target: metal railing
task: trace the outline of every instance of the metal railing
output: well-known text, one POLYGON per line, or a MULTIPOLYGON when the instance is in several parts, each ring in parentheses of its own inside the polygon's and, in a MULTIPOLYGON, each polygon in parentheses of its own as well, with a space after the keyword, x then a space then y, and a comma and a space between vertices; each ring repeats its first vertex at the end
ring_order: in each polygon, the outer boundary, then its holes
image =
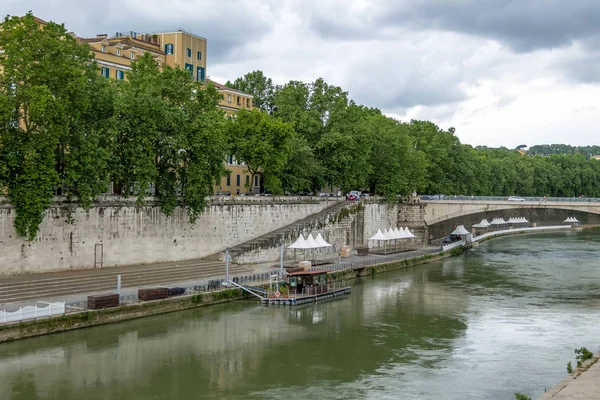
POLYGON ((0 323, 5 324, 14 322, 18 322, 26 320, 57 316, 65 314, 66 308, 65 302, 50 302, 44 307, 40 307, 36 305, 32 306, 27 306, 21 307, 17 310, 12 312, 5 310, 0 310, 0 323))
MULTIPOLYGON (((454 195, 423 195, 419 197, 421 201, 430 201, 434 202, 439 201, 508 201, 509 197, 516 197, 514 196, 476 196, 454 195)), ((574 197, 549 197, 539 196, 529 197, 517 196, 528 202, 580 202, 591 203, 600 202, 600 198, 574 197)), ((516 201, 514 202, 518 204, 520 202, 516 201)))
POLYGON ((326 270, 332 272, 357 269, 361 269, 369 266, 391 262, 410 258, 414 258, 429 254, 434 254, 441 251, 440 247, 423 248, 403 253, 395 253, 384 255, 377 255, 377 258, 372 258, 363 260, 344 262, 332 265, 315 267, 314 270, 326 270))

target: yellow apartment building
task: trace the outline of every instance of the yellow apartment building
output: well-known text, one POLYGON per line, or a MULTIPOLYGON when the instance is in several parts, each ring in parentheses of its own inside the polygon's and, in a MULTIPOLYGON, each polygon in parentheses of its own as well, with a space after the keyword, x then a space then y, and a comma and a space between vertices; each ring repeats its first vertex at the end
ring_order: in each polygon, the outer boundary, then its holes
POLYGON ((92 51, 99 66, 101 74, 107 78, 112 78, 117 80, 121 80, 125 79, 125 72, 131 70, 131 63, 143 55, 147 52, 151 53, 160 68, 165 61, 165 55, 160 46, 158 35, 152 34, 138 34, 135 32, 128 33, 116 33, 115 36, 109 38, 107 34, 100 34, 93 38, 77 38, 82 43, 87 43, 92 51))
POLYGON ((207 40, 201 37, 182 30, 170 32, 155 33, 162 47, 165 57, 165 64, 174 67, 179 66, 188 70, 192 76, 196 81, 203 81, 207 78, 206 71, 207 40))
MULTIPOLYGON (((226 118, 235 118, 235 114, 242 109, 253 110, 253 96, 234 89, 208 79, 206 58, 207 50, 207 39, 182 30, 171 32, 160 32, 148 34, 143 34, 131 31, 123 33, 118 32, 110 38, 107 34, 99 34, 92 38, 82 38, 75 36, 79 42, 88 44, 94 55, 100 69, 100 73, 107 78, 119 80, 126 79, 126 72, 131 70, 131 63, 149 51, 159 66, 166 65, 187 69, 196 81, 212 83, 222 95, 218 107, 224 111, 226 118)), ((225 162, 226 169, 230 172, 228 176, 222 178, 221 184, 215 187, 215 192, 235 195, 257 193, 261 191, 262 182, 259 175, 255 176, 253 181, 244 164, 237 161, 233 156, 227 155, 225 162)), ((36 18, 41 25, 46 24, 42 19, 36 18)))
POLYGON ((212 80, 206 78, 206 82, 211 83, 215 86, 218 91, 222 94, 222 98, 218 106, 221 109, 225 111, 225 115, 229 118, 233 116, 242 109, 253 110, 253 96, 249 94, 228 87, 212 80))
MULTIPOLYGON (((220 186, 215 187, 215 192, 220 193, 234 195, 260 193, 261 189, 261 179, 260 175, 255 176, 253 182, 249 182, 252 178, 243 162, 237 161, 233 156, 229 155, 226 158, 226 168, 229 172, 228 176, 222 177, 220 186)), ((235 114, 242 109, 253 110, 253 96, 249 94, 233 89, 212 80, 206 79, 206 83, 212 83, 222 96, 220 101, 218 107, 224 111, 226 118, 235 118, 235 114)))

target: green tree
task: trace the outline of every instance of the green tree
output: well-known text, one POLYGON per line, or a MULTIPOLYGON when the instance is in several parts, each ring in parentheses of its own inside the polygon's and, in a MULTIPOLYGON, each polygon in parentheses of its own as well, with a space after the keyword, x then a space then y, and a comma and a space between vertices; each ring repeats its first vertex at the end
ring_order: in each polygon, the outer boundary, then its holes
POLYGON ((315 179, 322 175, 320 164, 316 161, 313 150, 309 145, 305 138, 294 134, 290 143, 291 152, 281 175, 282 187, 283 191, 287 193, 296 193, 308 191, 316 191, 325 186, 323 182, 318 183, 315 188, 315 179))
POLYGON ((362 189, 368 187, 368 178, 371 173, 371 166, 370 162, 373 139, 364 127, 365 120, 371 115, 376 115, 379 111, 352 104, 346 108, 340 108, 330 115, 329 131, 323 134, 316 146, 317 155, 324 168, 324 178, 328 185, 340 187, 344 191, 355 189, 362 189))
POLYGON ((127 81, 120 83, 114 122, 118 135, 113 161, 114 180, 120 184, 124 195, 136 194, 138 206, 144 201, 151 186, 155 186, 155 195, 164 213, 170 215, 181 199, 193 223, 204 209, 206 196, 212 194, 213 186, 224 173, 223 163, 226 146, 225 120, 222 112, 217 109, 219 95, 213 85, 202 86, 194 81, 187 70, 165 66, 161 71, 149 52, 133 63, 127 81))
POLYGON ((182 168, 182 198, 188 214, 192 222, 205 210, 207 196, 213 195, 215 185, 219 183, 226 172, 223 163, 228 144, 226 120, 222 111, 217 108, 221 95, 211 83, 200 90, 195 90, 186 107, 186 121, 185 146, 182 152, 183 161, 182 168))
POLYGON ((89 207, 93 199, 106 189, 108 151, 106 147, 111 140, 110 126, 107 122, 112 114, 112 92, 106 80, 98 76, 98 70, 88 46, 78 44, 75 38, 67 33, 64 26, 49 21, 42 30, 30 12, 24 17, 6 17, 0 27, 0 70, 0 123, 3 127, 0 133, 0 179, 7 187, 8 197, 16 209, 15 226, 17 233, 32 240, 36 237, 39 226, 57 188, 84 207, 89 207))
POLYGON ((265 189, 275 194, 281 193, 283 189, 281 180, 282 174, 291 154, 291 145, 294 132, 290 125, 285 123, 280 120, 256 109, 252 111, 241 110, 234 119, 229 122, 229 136, 231 143, 231 150, 236 159, 244 163, 251 176, 251 182, 254 182, 254 177, 261 171, 265 182, 265 189))
POLYGON ((397 195, 408 195, 414 190, 421 190, 425 183, 426 166, 424 156, 421 152, 414 150, 412 140, 408 133, 408 126, 390 118, 379 115, 368 117, 363 126, 372 139, 372 148, 370 160, 369 192, 381 195, 393 201, 397 195))
POLYGON ((265 112, 272 113, 275 106, 274 98, 277 87, 273 84, 272 80, 264 75, 262 71, 258 70, 248 73, 241 78, 237 78, 234 82, 227 81, 226 86, 253 95, 253 105, 265 112))

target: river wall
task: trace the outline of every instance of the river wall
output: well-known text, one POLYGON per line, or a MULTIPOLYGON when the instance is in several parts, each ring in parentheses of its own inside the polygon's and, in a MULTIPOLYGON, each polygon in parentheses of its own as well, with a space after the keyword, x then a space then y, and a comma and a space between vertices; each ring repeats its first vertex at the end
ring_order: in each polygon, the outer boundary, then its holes
POLYGON ((46 213, 36 239, 30 242, 17 235, 13 225, 16 214, 14 207, 0 199, 0 275, 24 274, 173 261, 206 257, 222 251, 227 247, 233 246, 305 218, 326 209, 334 203, 330 200, 310 197, 287 197, 275 198, 254 197, 214 198, 195 224, 191 224, 185 210, 177 207, 170 217, 162 214, 158 206, 151 201, 136 209, 134 201, 117 197, 103 197, 89 210, 78 208, 69 209, 64 201, 57 199, 46 213))
POLYGON ((322 215, 286 230, 278 237, 273 237, 268 240, 257 240, 253 245, 251 250, 241 253, 232 253, 232 261, 240 263, 279 262, 281 243, 285 246, 284 257, 285 261, 299 259, 303 254, 303 250, 288 250, 287 247, 293 243, 301 233, 305 237, 311 234, 315 237, 319 232, 333 247, 329 249, 320 250, 315 254, 315 258, 338 256, 342 246, 349 246, 353 248, 367 246, 369 238, 375 234, 378 229, 385 229, 398 226, 408 226, 416 236, 417 246, 423 246, 427 241, 426 228, 422 220, 422 215, 423 206, 416 204, 391 203, 376 199, 371 199, 356 203, 348 203, 346 207, 331 213, 322 215))

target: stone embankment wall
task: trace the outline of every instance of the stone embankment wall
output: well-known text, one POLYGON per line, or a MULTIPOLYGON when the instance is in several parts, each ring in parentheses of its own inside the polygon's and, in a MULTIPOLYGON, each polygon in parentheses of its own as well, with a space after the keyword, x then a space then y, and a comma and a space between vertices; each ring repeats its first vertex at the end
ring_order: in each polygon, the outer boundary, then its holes
MULTIPOLYGON (((306 237, 312 233, 314 237, 319 233, 335 248, 329 249, 317 250, 316 258, 337 256, 342 246, 347 245, 353 248, 366 246, 368 239, 376 233, 378 229, 385 229, 398 226, 408 226, 417 237, 417 242, 421 245, 425 243, 427 237, 426 229, 421 219, 424 211, 422 205, 413 204, 388 203, 375 199, 371 199, 358 203, 350 203, 343 209, 315 219, 288 231, 283 238, 285 260, 301 259, 304 250, 296 250, 296 256, 293 250, 286 248, 291 244, 302 234, 306 237)), ((272 240, 256 246, 253 250, 231 258, 235 262, 241 263, 272 262, 280 261, 281 240, 272 240)))
POLYGON ((69 211, 59 198, 47 212, 36 239, 30 242, 18 236, 13 226, 16 213, 14 208, 4 200, 0 199, 0 275, 22 274, 161 262, 201 258, 223 251, 227 247, 234 246, 322 211, 333 204, 330 200, 306 197, 233 197, 213 198, 202 216, 192 226, 184 209, 177 208, 170 217, 162 214, 157 206, 150 202, 137 210, 133 200, 127 200, 117 197, 104 197, 88 211, 78 208, 69 211))

